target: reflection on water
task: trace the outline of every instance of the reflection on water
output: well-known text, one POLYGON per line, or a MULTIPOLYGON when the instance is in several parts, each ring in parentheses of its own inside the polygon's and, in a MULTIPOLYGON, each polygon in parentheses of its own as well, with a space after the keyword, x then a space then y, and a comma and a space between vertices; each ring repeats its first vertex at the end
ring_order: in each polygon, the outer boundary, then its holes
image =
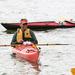
POLYGON ((4 31, 3 32, 3 33, 12 34, 17 30, 6 30, 4 31))
MULTIPOLYGON (((33 31, 43 31, 48 32, 48 30, 51 31, 49 30, 53 30, 57 28, 53 28, 49 29, 51 28, 47 29, 30 29, 33 31)), ((17 30, 6 30, 4 31, 3 32, 3 33, 10 34, 15 34, 13 33, 17 30)))
POLYGON ((41 64, 39 61, 38 63, 32 62, 21 57, 17 55, 13 54, 11 54, 12 59, 15 59, 17 60, 14 62, 14 68, 15 66, 14 70, 14 74, 16 75, 19 74, 17 75, 21 74, 24 75, 28 74, 32 75, 31 74, 35 75, 39 75, 39 74, 41 70, 38 68, 42 65, 41 64), (16 58, 17 58, 18 59, 16 59, 16 58))

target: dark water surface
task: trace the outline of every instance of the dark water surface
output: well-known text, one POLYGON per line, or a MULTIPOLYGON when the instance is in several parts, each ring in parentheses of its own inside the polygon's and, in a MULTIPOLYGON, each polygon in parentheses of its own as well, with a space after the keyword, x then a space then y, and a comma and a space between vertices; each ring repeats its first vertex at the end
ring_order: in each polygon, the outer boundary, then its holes
MULTIPOLYGON (((40 44, 45 44, 50 43, 50 44, 54 43, 65 44, 71 44, 69 45, 57 45, 43 46, 39 46, 41 47, 41 51, 39 59, 39 62, 37 64, 35 63, 30 62, 22 58, 18 57, 13 57, 12 54, 12 47, 0 47, 0 75, 72 75, 71 72, 71 68, 75 67, 75 28, 58 28, 56 29, 52 29, 40 31, 37 31, 33 30, 40 44)), ((75 0, 55 0, 57 1, 53 0, 20 0, 0 0, 0 23, 3 22, 19 22, 21 18, 27 18, 29 22, 39 21, 43 21, 58 20, 58 17, 63 16, 70 18, 71 18, 75 19, 75 0)), ((10 30, 6 30, 3 26, 0 25, 0 45, 6 45, 10 44, 13 34, 15 31, 10 30)))

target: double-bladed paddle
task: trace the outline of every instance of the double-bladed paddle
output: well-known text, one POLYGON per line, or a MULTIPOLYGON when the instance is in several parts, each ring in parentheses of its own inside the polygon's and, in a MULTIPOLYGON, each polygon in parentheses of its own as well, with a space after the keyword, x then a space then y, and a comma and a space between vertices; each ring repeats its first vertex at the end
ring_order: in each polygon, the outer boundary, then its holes
MULTIPOLYGON (((40 46, 47 45, 45 46, 52 45, 70 45, 68 44, 35 44, 33 45, 40 46)), ((0 45, 0 47, 5 46, 5 47, 8 46, 19 46, 24 44, 14 44, 12 45, 0 45)))

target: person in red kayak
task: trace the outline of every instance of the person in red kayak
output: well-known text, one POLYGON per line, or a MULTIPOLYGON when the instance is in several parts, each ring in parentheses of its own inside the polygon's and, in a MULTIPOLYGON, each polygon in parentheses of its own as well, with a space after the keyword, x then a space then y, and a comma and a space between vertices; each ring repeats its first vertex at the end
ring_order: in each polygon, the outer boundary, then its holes
POLYGON ((38 42, 35 35, 32 30, 28 29, 27 26, 28 26, 27 23, 27 19, 21 19, 20 24, 21 29, 17 29, 17 30, 14 34, 12 39, 11 44, 22 44, 27 41, 31 42, 32 43, 37 44, 38 42))

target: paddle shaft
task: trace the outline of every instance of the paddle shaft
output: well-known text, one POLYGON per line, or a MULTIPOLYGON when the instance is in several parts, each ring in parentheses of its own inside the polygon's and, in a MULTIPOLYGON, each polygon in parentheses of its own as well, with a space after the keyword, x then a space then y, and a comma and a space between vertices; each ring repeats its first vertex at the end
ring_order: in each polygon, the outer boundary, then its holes
MULTIPOLYGON (((46 46, 51 45, 70 45, 68 44, 35 44, 34 45, 39 46, 48 45, 46 46)), ((14 44, 12 45, 0 45, 0 47, 5 46, 19 46, 24 44, 14 44)))
POLYGON ((0 45, 1 46, 19 46, 23 44, 15 44, 13 45, 0 45))
POLYGON ((48 45, 46 46, 51 45, 70 45, 68 44, 36 44, 35 45, 39 46, 48 45))

